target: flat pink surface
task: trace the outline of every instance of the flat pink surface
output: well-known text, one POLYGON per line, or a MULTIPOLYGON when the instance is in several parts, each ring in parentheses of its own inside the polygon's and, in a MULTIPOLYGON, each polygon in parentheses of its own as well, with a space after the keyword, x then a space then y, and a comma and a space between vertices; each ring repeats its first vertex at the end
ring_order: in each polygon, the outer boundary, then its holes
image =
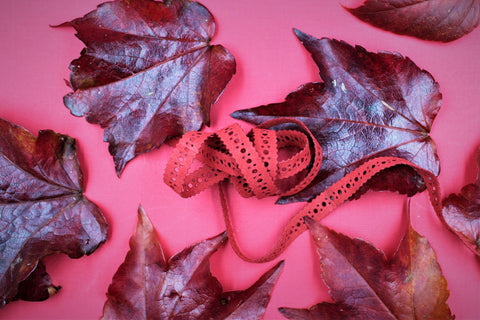
MULTIPOLYGON (((49 26, 79 17, 92 10, 100 3, 96 0, 56 0, 42 1, 20 0, 1 0, 0 5, 0 117, 23 126, 35 134, 42 129, 50 129, 77 138, 81 163, 87 179, 86 195, 102 209, 109 221, 110 231, 108 241, 90 256, 75 260, 60 255, 46 258, 47 269, 55 284, 63 286, 59 294, 43 302, 13 302, 0 310, 0 319, 96 319, 101 316, 107 288, 114 273, 123 260, 128 249, 128 241, 135 228, 139 203, 145 208, 156 228, 167 256, 171 256, 190 244, 222 232, 224 227, 216 188, 190 199, 182 199, 163 183, 162 176, 171 148, 167 146, 138 157, 129 164, 120 179, 115 175, 112 159, 103 140, 103 130, 71 115, 61 99, 69 90, 63 81, 69 77, 68 67, 71 60, 78 57, 83 45, 74 35, 73 28, 53 29, 49 26)), ((442 170, 439 179, 444 195, 459 191, 462 186, 475 180, 476 174, 474 155, 480 144, 480 28, 453 43, 443 44, 423 41, 382 31, 357 20, 342 8, 337 1, 305 0, 299 1, 267 0, 203 0, 203 4, 211 11, 217 21, 217 33, 212 42, 223 44, 237 58, 237 73, 212 111, 212 127, 205 130, 216 130, 234 122, 229 114, 235 110, 280 101, 291 91, 306 82, 319 81, 318 71, 305 50, 292 33, 293 27, 318 37, 332 37, 365 47, 369 51, 396 51, 410 58, 420 67, 429 71, 440 85, 443 96, 443 106, 435 121, 431 134, 437 144, 442 170)), ((436 251, 451 293, 448 302, 457 319, 480 319, 480 261, 439 223, 425 193, 412 198, 411 210, 414 228, 428 239, 436 251)), ((324 220, 325 224, 339 231, 368 240, 392 256, 406 226, 404 217, 405 197, 396 194, 370 192, 359 200, 345 204, 324 220)), ((272 297, 264 319, 282 319, 277 307, 307 307, 322 301, 329 301, 328 292, 320 277, 319 264, 308 233, 303 233, 281 257, 287 262, 272 297)), ((283 224, 303 204, 274 205, 275 199, 243 199, 231 189, 229 194, 240 242, 251 254, 261 254, 272 246, 283 224)), ((227 244, 211 258, 212 271, 227 290, 245 289, 275 263, 251 264, 239 260, 227 244)))

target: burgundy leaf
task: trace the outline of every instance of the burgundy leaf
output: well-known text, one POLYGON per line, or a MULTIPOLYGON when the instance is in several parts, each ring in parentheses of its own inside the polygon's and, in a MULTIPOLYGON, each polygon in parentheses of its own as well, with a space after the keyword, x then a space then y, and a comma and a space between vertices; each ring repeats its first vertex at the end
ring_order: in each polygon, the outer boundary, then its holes
POLYGON ((107 238, 107 225, 105 219, 98 207, 83 196, 83 183, 82 174, 76 156, 75 140, 71 137, 55 133, 49 130, 40 131, 37 139, 22 127, 16 126, 7 121, 0 119, 0 293, 0 307, 17 298, 32 300, 44 300, 56 290, 42 263, 38 261, 48 255, 56 253, 66 253, 73 259, 93 252, 107 238))
POLYGON ((82 17, 61 25, 70 25, 76 29, 78 38, 87 45, 79 58, 71 62, 70 84, 74 91, 64 96, 64 103, 75 116, 85 116, 87 121, 105 127, 104 138, 109 144, 109 150, 114 159, 117 175, 121 173, 128 162, 138 155, 159 147, 166 139, 201 129, 202 125, 210 123, 210 110, 235 72, 235 59, 225 48, 219 45, 209 45, 215 30, 214 19, 208 10, 197 2, 186 0, 173 0, 161 2, 149 0, 117 0, 99 5, 97 9, 82 17))
POLYGON ((209 258, 227 239, 225 233, 190 246, 174 256, 167 263, 153 226, 141 206, 138 213, 138 222, 136 232, 130 240, 130 249, 123 263, 118 269, 108 290, 108 299, 104 307, 103 319, 256 319, 261 319, 269 302, 271 292, 283 266, 281 262, 268 271, 254 284, 249 288, 243 291, 223 292, 221 283, 210 273, 209 258))
POLYGON ((362 5, 356 8, 345 8, 351 13, 358 18, 376 27, 399 34, 413 36, 421 39, 445 42, 449 42, 455 40, 472 31, 479 24, 480 8, 480 2, 477 0, 366 0, 362 5))
MULTIPOLYGON (((319 68, 323 83, 308 83, 288 95, 284 102, 236 111, 231 115, 235 118, 258 124, 270 119, 280 117, 294 117, 304 122, 321 144, 324 156, 321 170, 312 184, 303 191, 290 197, 281 199, 280 203, 310 200, 336 181, 365 161, 378 156, 392 156, 404 158, 435 174, 439 174, 439 162, 434 143, 428 135, 432 124, 441 104, 441 95, 438 85, 429 73, 420 69, 409 59, 397 54, 384 52, 372 53, 359 46, 353 47, 344 42, 325 38, 318 40, 296 29, 296 35, 311 54, 319 68)), ((377 190, 394 190, 412 195, 426 187, 419 175, 412 168, 398 166, 372 181, 365 187, 377 190)))
MULTIPOLYGON (((477 179, 475 183, 468 184, 461 189, 460 194, 452 194, 443 200, 443 208, 442 212, 444 221, 450 229, 462 239, 462 240, 475 254, 480 255, 480 174, 477 172, 477 179)), ((480 173, 480 148, 477 152, 477 156, 476 161, 480 173)))
POLYGON ((395 255, 388 262, 383 252, 361 239, 352 239, 327 228, 311 219, 306 220, 313 237, 320 259, 322 276, 334 303, 320 303, 307 309, 280 308, 280 312, 289 319, 409 319, 455 319, 446 303, 449 295, 446 281, 436 260, 436 255, 426 239, 422 237, 409 226, 395 255))
POLYGON ((51 296, 57 293, 60 287, 53 285, 50 277, 46 271, 46 268, 42 261, 39 261, 36 268, 33 271, 28 277, 28 278, 20 283, 18 287, 18 292, 15 298, 28 301, 40 301, 48 299, 51 296))

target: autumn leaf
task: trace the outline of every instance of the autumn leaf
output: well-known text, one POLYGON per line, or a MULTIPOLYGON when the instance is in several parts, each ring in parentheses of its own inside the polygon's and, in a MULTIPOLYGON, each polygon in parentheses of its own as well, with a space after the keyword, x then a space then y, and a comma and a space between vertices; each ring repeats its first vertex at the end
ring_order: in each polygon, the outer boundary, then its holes
POLYGON ((46 271, 46 268, 42 261, 39 261, 36 267, 28 277, 27 279, 19 283, 16 298, 17 299, 29 301, 42 301, 47 299, 51 296, 57 293, 61 287, 53 285, 50 277, 46 271))
POLYGON ((130 240, 130 249, 123 263, 118 269, 108 290, 108 299, 105 304, 102 319, 251 319, 261 319, 269 302, 271 292, 283 266, 283 262, 279 263, 267 272, 254 284, 249 288, 243 291, 223 292, 221 283, 210 273, 209 258, 227 239, 225 233, 190 246, 174 256, 167 263, 154 229, 144 210, 140 207, 138 213, 138 222, 135 234, 130 240))
POLYGON ((97 9, 84 16, 61 25, 75 27, 77 37, 87 45, 78 59, 72 61, 70 83, 74 91, 64 96, 64 102, 74 116, 85 116, 87 121, 105 127, 104 140, 109 143, 109 151, 113 157, 117 174, 121 173, 128 162, 138 155, 159 147, 166 139, 201 129, 202 125, 210 123, 210 110, 235 72, 236 65, 233 56, 221 45, 209 45, 215 31, 214 19, 208 10, 197 2, 185 0, 173 0, 161 2, 149 0, 119 0, 100 4, 97 9))
POLYGON ((38 139, 23 128, 0 118, 0 257, 0 307, 15 299, 36 300, 44 300, 57 291, 58 287, 52 285, 51 280, 40 260, 44 257, 56 253, 64 253, 73 258, 78 258, 86 254, 91 254, 107 238, 107 224, 103 215, 97 206, 83 196, 83 178, 76 155, 75 140, 69 136, 58 134, 50 130, 39 131, 38 139))
POLYGON ((348 11, 361 20, 379 28, 399 34, 413 36, 421 39, 445 42, 449 42, 455 40, 472 31, 479 24, 480 4, 479 0, 400 0, 366 0, 361 6, 354 8, 346 8, 348 11))
MULTIPOLYGON (((256 124, 278 117, 294 117, 304 122, 320 143, 324 157, 321 170, 311 185, 298 194, 280 199, 280 203, 310 200, 365 161, 378 156, 388 156, 401 157, 437 175, 439 171, 439 161, 434 143, 428 135, 432 124, 441 104, 441 95, 438 85, 429 73, 419 68, 409 59, 395 53, 382 52, 372 53, 359 46, 353 47, 344 42, 325 38, 319 40, 296 29, 295 34, 310 53, 318 66, 323 83, 318 82, 305 84, 296 91, 289 94, 283 102, 237 111, 232 114, 234 118, 243 120, 256 124)), ((398 166, 387 170, 367 184, 364 189, 385 190, 397 191, 410 195, 425 189, 424 180, 409 166, 398 166)))
POLYGON ((319 223, 307 218, 307 222, 320 258, 322 277, 329 290, 333 303, 323 302, 306 309, 280 308, 280 312, 289 319, 433 319, 455 319, 446 303, 449 294, 446 281, 436 260, 436 255, 426 239, 422 237, 409 226, 396 253, 391 259, 387 260, 383 252, 363 240, 349 238, 325 227, 319 223))
MULTIPOLYGON (((475 254, 480 255, 480 176, 477 172, 477 179, 475 183, 468 184, 462 188, 459 194, 452 194, 445 198, 442 203, 443 205, 442 216, 449 229, 451 229, 475 254)), ((477 152, 477 167, 480 172, 480 148, 477 152)))

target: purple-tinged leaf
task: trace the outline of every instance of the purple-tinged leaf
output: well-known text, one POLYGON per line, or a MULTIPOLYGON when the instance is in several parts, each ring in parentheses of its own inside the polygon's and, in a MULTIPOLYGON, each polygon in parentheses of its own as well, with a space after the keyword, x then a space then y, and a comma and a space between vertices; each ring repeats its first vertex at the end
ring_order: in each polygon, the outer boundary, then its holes
POLYGON ((283 266, 283 261, 279 263, 267 272, 255 283, 249 288, 243 291, 223 292, 221 284, 210 272, 209 259, 226 240, 226 233, 200 242, 185 249, 171 258, 167 262, 154 229, 144 210, 140 206, 138 216, 138 222, 135 234, 130 240, 130 249, 123 263, 118 269, 108 290, 108 299, 104 307, 103 320, 138 319, 261 319, 269 302, 271 292, 283 266))
POLYGON ((107 224, 105 218, 97 206, 83 196, 83 178, 76 155, 75 140, 69 136, 58 134, 50 130, 39 131, 38 139, 23 128, 4 120, 0 119, 0 294, 0 307, 11 301, 19 298, 31 300, 43 300, 57 291, 40 260, 45 256, 57 253, 64 253, 73 258, 78 258, 86 254, 91 254, 107 238, 107 224))
MULTIPOLYGON (((391 156, 404 158, 421 167, 438 175, 440 169, 435 144, 428 134, 441 104, 441 95, 438 85, 429 73, 419 68, 409 59, 395 53, 382 52, 372 53, 359 46, 353 47, 344 42, 325 38, 319 40, 295 29, 297 37, 311 54, 320 70, 320 76, 324 82, 308 83, 288 95, 284 102, 236 111, 231 115, 235 118, 258 124, 277 117, 294 117, 304 122, 320 143, 324 157, 321 170, 311 185, 296 195, 280 199, 280 203, 310 200, 365 161, 378 156, 391 156)), ((385 190, 397 191, 411 195, 426 188, 423 179, 412 169, 402 165, 388 170, 378 177, 367 183, 364 189, 385 190)))
POLYGON ((169 138, 179 136, 188 131, 200 130, 203 124, 210 125, 210 108, 217 100, 235 72, 236 66, 234 58, 223 46, 209 44, 215 32, 214 19, 208 10, 197 2, 186 0, 155 1, 149 0, 117 0, 99 5, 97 9, 80 18, 65 23, 59 26, 73 26, 77 31, 77 37, 87 45, 80 57, 72 62, 70 84, 74 91, 64 96, 64 103, 75 116, 85 116, 87 121, 105 127, 104 140, 109 143, 109 150, 114 160, 117 176, 121 173, 128 162, 138 155, 159 147, 169 138))
POLYGON ((354 8, 346 8, 348 11, 361 20, 379 28, 399 34, 413 36, 421 39, 445 42, 449 42, 457 39, 471 32, 479 24, 480 10, 480 2, 477 0, 366 0, 361 6, 354 8))

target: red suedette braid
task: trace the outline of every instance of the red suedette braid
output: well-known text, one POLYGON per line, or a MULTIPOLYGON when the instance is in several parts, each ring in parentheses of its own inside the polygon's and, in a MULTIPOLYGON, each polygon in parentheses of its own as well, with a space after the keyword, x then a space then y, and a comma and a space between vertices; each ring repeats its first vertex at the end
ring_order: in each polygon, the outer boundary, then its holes
POLYGON ((245 134, 237 123, 214 133, 188 132, 178 142, 167 164, 164 176, 164 182, 183 197, 191 197, 215 184, 219 184, 220 197, 227 231, 232 247, 239 257, 248 262, 266 262, 275 259, 289 246, 291 242, 307 229, 304 220, 305 215, 319 221, 352 196, 370 179, 376 174, 388 168, 399 165, 408 165, 415 169, 425 181, 431 202, 438 216, 443 220, 440 198, 440 190, 436 175, 402 158, 390 157, 380 157, 369 160, 353 170, 316 197, 291 218, 284 228, 280 238, 272 250, 264 256, 257 258, 247 257, 238 246, 221 182, 228 177, 242 197, 288 196, 299 192, 309 185, 319 172, 322 159, 321 147, 308 129, 301 121, 290 118, 279 118, 264 123, 245 134), (284 161, 279 161, 278 152, 284 148, 294 148, 300 150, 295 155, 284 161), (282 190, 280 180, 295 177, 299 182, 289 189, 282 190), (283 130, 275 131, 268 128, 287 123, 294 124, 302 130, 283 130), (202 164, 198 169, 189 172, 195 159, 202 164))

